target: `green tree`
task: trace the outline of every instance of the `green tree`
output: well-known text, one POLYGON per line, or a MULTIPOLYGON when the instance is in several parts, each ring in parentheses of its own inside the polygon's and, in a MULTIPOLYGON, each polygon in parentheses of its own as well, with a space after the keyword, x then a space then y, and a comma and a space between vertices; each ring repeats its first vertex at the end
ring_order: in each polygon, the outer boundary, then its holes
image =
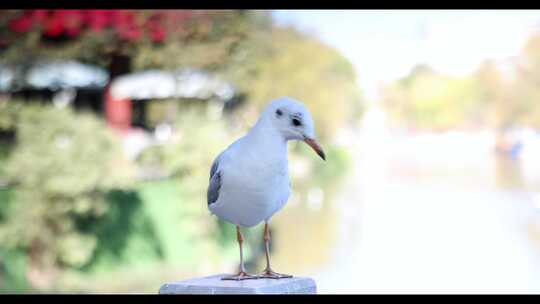
POLYGON ((538 106, 538 101, 540 97, 540 31, 531 36, 519 56, 516 65, 516 74, 514 84, 515 97, 518 104, 516 111, 519 115, 522 123, 533 127, 540 128, 540 110, 538 106))
POLYGON ((23 107, 15 119, 16 145, 8 159, 4 173, 9 180, 16 185, 13 200, 0 202, 4 217, 0 222, 0 242, 4 249, 23 249, 28 253, 27 266, 27 279, 36 287, 47 287, 60 269, 67 267, 81 267, 90 260, 97 245, 96 236, 82 231, 78 225, 79 220, 98 219, 106 214, 109 209, 104 197, 111 189, 127 189, 133 181, 133 167, 124 157, 118 142, 102 121, 89 114, 75 114, 66 109, 59 109, 49 106, 32 105, 23 107))
POLYGON ((183 66, 218 69, 234 61, 239 51, 238 46, 249 34, 257 29, 270 26, 268 13, 245 11, 230 11, 154 10, 24 10, 22 11, 3 11, 0 23, 0 33, 3 38, 0 42, 1 62, 13 65, 22 75, 31 63, 39 59, 75 59, 108 68, 111 78, 134 70, 152 68, 175 68, 183 66))
POLYGON ((351 63, 335 50, 314 38, 298 32, 291 28, 282 28, 276 27, 269 31, 261 31, 256 42, 249 51, 251 55, 244 66, 242 71, 234 74, 237 83, 241 90, 247 94, 251 108, 246 111, 248 117, 254 117, 268 101, 283 96, 289 96, 304 101, 311 112, 317 124, 318 132, 322 138, 331 138, 335 133, 337 129, 358 118, 362 110, 361 96, 356 83, 356 77, 351 63))
POLYGON ((494 61, 486 60, 479 68, 475 76, 477 78, 480 92, 480 97, 483 103, 483 113, 488 125, 499 130, 506 128, 517 122, 520 115, 518 109, 518 100, 516 100, 515 83, 503 75, 500 69, 494 61))
POLYGON ((424 129, 433 129, 440 130, 468 125, 475 122, 479 115, 478 94, 475 79, 470 77, 462 78, 454 78, 439 74, 428 67, 421 65, 413 69, 410 74, 387 87, 383 96, 383 103, 391 118, 400 125, 424 129))

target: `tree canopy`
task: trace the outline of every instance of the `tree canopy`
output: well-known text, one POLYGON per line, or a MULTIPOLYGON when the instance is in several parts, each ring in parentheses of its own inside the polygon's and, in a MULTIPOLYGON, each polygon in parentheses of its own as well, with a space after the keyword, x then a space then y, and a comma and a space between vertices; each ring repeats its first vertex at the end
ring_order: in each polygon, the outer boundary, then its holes
POLYGON ((266 40, 255 46, 259 46, 259 50, 251 50, 252 57, 240 71, 236 71, 236 75, 241 79, 238 83, 243 91, 249 96, 252 112, 258 112, 268 101, 281 96, 289 96, 303 101, 311 111, 317 124, 318 132, 322 137, 330 138, 340 126, 351 122, 361 114, 361 95, 357 87, 355 73, 351 63, 335 50, 314 38, 297 32, 289 28, 276 28, 257 38, 266 40))
POLYGON ((474 79, 449 77, 438 73, 426 66, 417 66, 409 75, 387 87, 384 97, 384 103, 390 115, 394 120, 407 127, 443 129, 459 126, 469 123, 478 113, 475 103, 477 93, 474 79))
POLYGON ((187 65, 209 68, 215 68, 229 62, 229 57, 234 53, 236 45, 252 30, 269 25, 267 14, 259 12, 229 11, 157 10, 25 10, 3 12, 0 32, 4 38, 0 43, 0 49, 2 53, 2 61, 19 63, 23 57, 29 60, 40 57, 55 58, 71 58, 108 67, 111 54, 122 54, 133 58, 133 68, 164 67, 187 65))
POLYGON ((520 53, 514 58, 506 60, 486 60, 482 62, 474 73, 461 77, 453 77, 441 74, 424 65, 418 66, 411 71, 409 75, 388 85, 384 91, 384 104, 393 121, 397 125, 415 127, 425 129, 444 129, 474 125, 494 128, 500 130, 515 126, 520 126, 540 127, 540 111, 537 105, 540 94, 540 33, 532 35, 520 53))

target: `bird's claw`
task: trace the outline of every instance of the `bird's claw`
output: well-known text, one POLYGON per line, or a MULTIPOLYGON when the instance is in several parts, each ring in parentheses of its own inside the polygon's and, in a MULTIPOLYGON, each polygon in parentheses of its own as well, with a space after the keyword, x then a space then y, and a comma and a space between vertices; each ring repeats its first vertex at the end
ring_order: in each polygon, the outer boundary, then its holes
POLYGON ((262 273, 257 276, 259 278, 281 279, 284 278, 291 278, 294 276, 287 274, 283 274, 272 271, 274 270, 269 269, 265 269, 262 273))
POLYGON ((230 276, 223 277, 220 279, 225 280, 235 280, 237 281, 251 279, 256 279, 259 277, 255 275, 251 275, 243 271, 242 271, 238 273, 238 274, 230 276))

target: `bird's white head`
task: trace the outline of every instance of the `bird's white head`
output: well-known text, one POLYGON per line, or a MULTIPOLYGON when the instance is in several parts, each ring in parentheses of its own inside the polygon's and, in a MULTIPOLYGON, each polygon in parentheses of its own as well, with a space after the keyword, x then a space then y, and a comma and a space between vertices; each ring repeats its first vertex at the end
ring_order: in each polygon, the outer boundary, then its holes
POLYGON ((302 103, 290 97, 283 97, 270 102, 264 111, 261 116, 281 134, 285 140, 302 140, 315 150, 315 151, 321 158, 325 159, 325 153, 317 142, 314 127, 314 123, 310 113, 302 103))

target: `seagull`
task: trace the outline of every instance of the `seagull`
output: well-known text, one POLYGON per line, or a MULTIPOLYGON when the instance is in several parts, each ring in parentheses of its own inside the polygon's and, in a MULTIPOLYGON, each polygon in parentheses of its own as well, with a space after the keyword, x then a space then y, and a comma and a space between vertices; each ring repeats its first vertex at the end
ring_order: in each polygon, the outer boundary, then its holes
POLYGON ((236 225, 237 239, 240 251, 240 268, 238 274, 223 277, 222 280, 239 280, 263 278, 279 279, 293 276, 274 272, 270 266, 269 249, 270 235, 268 227, 271 217, 285 205, 291 192, 288 170, 287 143, 291 140, 297 140, 304 141, 325 161, 325 153, 316 140, 313 120, 309 112, 301 102, 289 97, 283 97, 272 101, 267 105, 256 123, 247 134, 234 142, 216 157, 211 166, 207 197, 208 207, 211 213, 221 219, 236 225), (260 275, 252 275, 245 272, 242 246, 243 238, 240 227, 252 227, 262 222, 263 220, 265 224, 263 237, 265 244, 266 268, 260 275))

